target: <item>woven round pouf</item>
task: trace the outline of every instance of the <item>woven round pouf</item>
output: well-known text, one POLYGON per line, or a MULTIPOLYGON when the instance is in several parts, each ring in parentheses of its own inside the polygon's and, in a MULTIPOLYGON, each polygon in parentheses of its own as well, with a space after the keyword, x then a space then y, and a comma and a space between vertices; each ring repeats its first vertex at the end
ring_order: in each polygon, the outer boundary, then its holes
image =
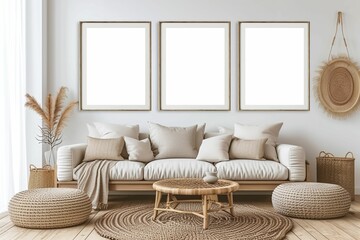
POLYGON ((60 228, 78 225, 84 222, 88 219, 92 209, 91 201, 87 195, 82 191, 77 189, 63 188, 38 188, 17 193, 9 202, 9 213, 11 221, 17 226, 21 227, 30 228, 46 229, 51 228, 60 228))
POLYGON ((347 214, 349 210, 351 202, 350 195, 345 189, 338 185, 325 183, 319 183, 304 182, 300 183, 288 183, 282 184, 275 188, 272 195, 272 203, 275 211, 283 215, 296 218, 317 219, 325 219, 341 217, 347 214))

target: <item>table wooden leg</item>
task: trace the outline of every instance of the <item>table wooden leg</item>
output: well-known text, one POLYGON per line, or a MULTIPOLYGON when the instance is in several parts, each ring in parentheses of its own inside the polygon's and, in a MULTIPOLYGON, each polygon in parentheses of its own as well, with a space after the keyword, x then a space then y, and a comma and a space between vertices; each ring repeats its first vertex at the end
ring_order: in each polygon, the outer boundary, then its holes
POLYGON ((155 209, 159 208, 160 203, 162 195, 160 191, 156 191, 155 202, 154 211, 153 220, 155 220, 157 216, 158 212, 159 211, 155 209))
POLYGON ((234 216, 233 201, 233 193, 231 192, 227 194, 228 199, 229 209, 230 214, 234 216))
POLYGON ((204 215, 203 229, 207 229, 209 224, 208 207, 208 199, 207 195, 203 195, 202 197, 203 217, 204 215))

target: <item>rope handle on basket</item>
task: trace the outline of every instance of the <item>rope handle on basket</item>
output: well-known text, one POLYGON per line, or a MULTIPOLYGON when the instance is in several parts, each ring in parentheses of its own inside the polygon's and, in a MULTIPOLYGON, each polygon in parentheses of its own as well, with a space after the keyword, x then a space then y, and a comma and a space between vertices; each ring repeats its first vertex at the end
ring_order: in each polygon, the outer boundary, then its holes
POLYGON ((338 31, 338 27, 340 24, 343 40, 346 50, 348 59, 349 58, 350 58, 349 52, 346 39, 345 39, 343 23, 343 14, 342 12, 338 12, 338 14, 336 26, 336 30, 333 38, 332 43, 329 54, 328 59, 329 62, 332 57, 331 55, 334 44, 337 36, 338 31))
POLYGON ((331 153, 326 153, 325 151, 321 151, 319 154, 319 157, 333 157, 335 156, 331 153), (321 155, 324 154, 323 156, 321 155))
MULTIPOLYGON (((36 165, 30 164, 30 165, 30 171, 33 170, 37 170, 40 169, 35 166, 36 165)), ((45 165, 44 164, 43 169, 51 170, 51 165, 45 165)))
POLYGON ((347 152, 345 156, 346 159, 350 153, 351 154, 351 158, 354 158, 354 156, 352 152, 347 152))

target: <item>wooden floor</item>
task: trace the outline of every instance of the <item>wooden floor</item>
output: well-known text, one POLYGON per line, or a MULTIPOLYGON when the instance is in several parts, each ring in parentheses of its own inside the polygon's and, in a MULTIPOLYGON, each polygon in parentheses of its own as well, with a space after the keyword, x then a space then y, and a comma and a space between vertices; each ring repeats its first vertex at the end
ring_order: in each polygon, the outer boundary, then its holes
MULTIPOLYGON (((314 220, 292 219, 294 224, 292 231, 288 233, 285 239, 291 240, 296 239, 342 239, 346 240, 353 239, 360 239, 360 196, 356 196, 356 200, 352 204, 349 213, 344 217, 339 219, 323 220, 314 220)), ((105 239, 98 235, 94 229, 94 222, 102 216, 107 211, 93 211, 88 221, 81 225, 69 228, 49 230, 33 230, 16 227, 12 223, 7 213, 0 213, 0 240, 21 240, 42 239, 46 240, 50 239, 59 240, 81 240, 88 239, 86 240, 105 239)), ((271 203, 271 199, 270 195, 248 196, 236 195, 234 198, 235 203, 242 203, 251 204, 264 209, 272 209, 271 203)), ((154 196, 133 196, 129 197, 121 196, 112 196, 110 202, 109 210, 116 208, 118 202, 125 199, 133 201, 147 199, 154 199, 154 196)))

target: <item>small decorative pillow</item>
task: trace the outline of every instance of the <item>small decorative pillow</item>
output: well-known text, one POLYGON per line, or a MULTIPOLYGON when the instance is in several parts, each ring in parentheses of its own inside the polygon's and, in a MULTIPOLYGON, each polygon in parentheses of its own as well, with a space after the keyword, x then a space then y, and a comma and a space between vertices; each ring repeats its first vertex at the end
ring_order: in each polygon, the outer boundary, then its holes
POLYGON ((147 138, 140 141, 136 139, 128 137, 124 137, 127 151, 129 155, 128 159, 131 160, 143 162, 147 163, 154 159, 153 153, 151 149, 151 145, 149 139, 147 138))
POLYGON ((264 157, 265 159, 278 161, 278 159, 276 151, 276 143, 278 138, 279 132, 283 124, 283 123, 268 124, 262 125, 247 125, 236 123, 234 129, 234 136, 241 139, 251 140, 255 139, 266 138, 268 139, 265 145, 265 150, 264 157))
POLYGON ((229 153, 230 159, 254 159, 256 160, 263 159, 264 155, 266 138, 262 139, 254 140, 246 140, 235 138, 234 138, 231 143, 229 153))
POLYGON ((201 124, 197 125, 196 136, 196 148, 198 151, 200 147, 204 138, 206 123, 201 124))
POLYGON ((123 157, 121 156, 121 152, 123 148, 124 144, 124 140, 121 136, 121 138, 107 139, 100 139, 96 138, 88 137, 88 143, 83 161, 102 160, 123 160, 123 157))
POLYGON ((100 138, 101 136, 100 134, 93 123, 88 123, 86 124, 87 126, 88 132, 88 136, 94 138, 100 138))
POLYGON ((155 159, 170 158, 195 158, 197 153, 196 144, 196 133, 197 125, 189 127, 168 127, 153 123, 149 123, 150 140, 151 142, 153 151, 155 155, 155 159))
POLYGON ((205 139, 204 139, 199 150, 199 152, 196 158, 198 160, 202 160, 210 162, 217 162, 229 160, 229 149, 230 143, 232 139, 232 135, 222 135, 213 137, 205 139))

